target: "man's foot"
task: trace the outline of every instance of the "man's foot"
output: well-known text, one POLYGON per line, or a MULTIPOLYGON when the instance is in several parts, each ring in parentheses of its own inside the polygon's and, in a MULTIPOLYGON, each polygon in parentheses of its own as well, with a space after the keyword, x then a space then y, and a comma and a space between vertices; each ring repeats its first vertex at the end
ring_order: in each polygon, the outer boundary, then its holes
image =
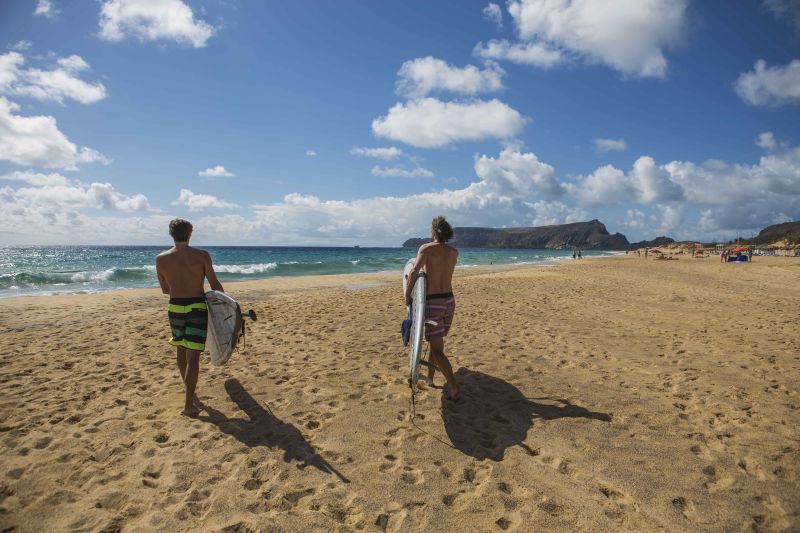
POLYGON ((205 405, 203 403, 196 394, 195 394, 193 398, 193 402, 195 407, 196 408, 200 411, 206 410, 205 409, 205 405))
POLYGON ((185 408, 182 412, 181 414, 188 417, 193 418, 197 417, 200 414, 201 410, 195 406, 193 404, 193 406, 185 408))
POLYGON ((447 400, 454 401, 454 402, 458 400, 460 393, 460 389, 457 385, 456 387, 450 387, 448 391, 448 392, 445 393, 445 397, 447 400))

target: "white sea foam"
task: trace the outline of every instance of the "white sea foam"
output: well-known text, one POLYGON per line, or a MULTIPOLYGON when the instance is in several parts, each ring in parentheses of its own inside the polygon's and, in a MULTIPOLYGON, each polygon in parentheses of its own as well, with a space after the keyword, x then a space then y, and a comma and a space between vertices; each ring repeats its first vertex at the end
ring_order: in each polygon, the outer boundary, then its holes
POLYGON ((268 263, 249 264, 241 265, 216 265, 214 268, 216 272, 238 274, 258 274, 270 271, 278 267, 277 262, 270 262, 268 263))

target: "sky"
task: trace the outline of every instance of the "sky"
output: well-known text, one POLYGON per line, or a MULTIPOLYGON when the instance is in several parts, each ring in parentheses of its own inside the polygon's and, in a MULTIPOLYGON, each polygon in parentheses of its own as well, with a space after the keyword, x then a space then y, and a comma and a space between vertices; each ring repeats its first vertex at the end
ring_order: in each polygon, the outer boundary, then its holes
POLYGON ((600 219, 611 232, 621 232, 633 241, 661 236, 710 241, 750 236, 771 224, 800 219, 800 3, 796 0, 657 0, 361 1, 102 0, 84 3, 59 0, 7 0, 0 3, 0 244, 169 244, 168 221, 178 216, 193 221, 195 245, 272 245, 397 246, 410 236, 426 236, 432 217, 443 214, 455 226, 534 226, 600 219))

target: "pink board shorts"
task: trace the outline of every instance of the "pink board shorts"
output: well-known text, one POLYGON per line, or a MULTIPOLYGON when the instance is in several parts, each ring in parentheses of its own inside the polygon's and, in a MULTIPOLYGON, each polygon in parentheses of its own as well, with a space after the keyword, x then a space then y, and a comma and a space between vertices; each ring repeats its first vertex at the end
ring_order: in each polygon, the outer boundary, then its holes
POLYGON ((455 310, 455 299, 452 293, 446 293, 442 294, 429 294, 426 298, 425 314, 426 320, 431 320, 437 323, 435 326, 426 324, 425 329, 425 338, 429 341, 432 339, 446 336, 450 330, 455 310))

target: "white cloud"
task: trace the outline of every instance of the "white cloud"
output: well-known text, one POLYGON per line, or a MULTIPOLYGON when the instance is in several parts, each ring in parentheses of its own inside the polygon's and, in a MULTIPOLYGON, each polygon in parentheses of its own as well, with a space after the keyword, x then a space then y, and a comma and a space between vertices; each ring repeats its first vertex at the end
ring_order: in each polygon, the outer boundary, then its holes
POLYGON ((619 151, 624 151, 628 148, 625 139, 608 139, 598 138, 593 140, 595 148, 598 152, 619 151))
POLYGON ((36 186, 50 186, 67 185, 70 183, 68 179, 61 174, 55 173, 46 174, 29 171, 17 171, 4 175, 0 175, 0 180, 19 181, 36 186))
POLYGON ((393 147, 378 147, 374 148, 358 147, 354 147, 350 150, 351 155, 355 155, 380 159, 388 161, 397 159, 405 154, 400 148, 393 147))
POLYGON ((553 202, 538 201, 527 205, 533 209, 534 213, 530 223, 534 226, 540 226, 562 224, 584 221, 588 219, 589 215, 584 209, 571 207, 557 201, 553 202))
POLYGON ((315 157, 319 154, 313 150, 309 150, 306 150, 305 155, 308 157, 315 157))
POLYGON ((426 178, 434 176, 433 172, 425 168, 419 167, 412 170, 396 167, 382 167, 375 165, 371 170, 372 174, 377 176, 390 177, 419 178, 426 178))
POLYGON ((7 160, 19 165, 53 168, 73 169, 80 163, 100 162, 106 164, 111 161, 94 149, 84 147, 79 148, 73 143, 58 129, 56 119, 50 116, 22 116, 14 114, 20 107, 0 96, 0 160, 7 160))
POLYGON ((757 140, 756 145, 766 150, 770 150, 776 148, 776 143, 773 132, 765 132, 760 134, 757 140))
POLYGON ((187 189, 181 189, 177 200, 171 203, 173 205, 186 207, 193 212, 211 208, 224 209, 237 208, 237 204, 224 201, 215 196, 206 194, 196 194, 187 189))
POLYGON ((32 46, 32 42, 27 40, 20 40, 12 46, 12 50, 20 51, 21 52, 29 50, 32 46))
POLYGON ((796 32, 800 33, 800 1, 796 0, 763 0, 762 3, 763 7, 771 12, 778 19, 786 17, 791 22, 794 27, 796 32))
POLYGON ((208 39, 215 33, 215 28, 202 20, 195 19, 192 9, 181 0, 106 0, 102 3, 99 25, 101 38, 110 41, 120 41, 127 37, 134 37, 143 42, 149 41, 168 40, 190 45, 196 48, 204 47, 208 39))
POLYGON ((544 43, 553 48, 567 50, 576 57, 595 63, 605 64, 623 73, 645 77, 665 77, 668 64, 662 49, 679 44, 686 24, 685 15, 687 0, 640 0, 628 2, 581 0, 510 0, 506 6, 514 22, 518 35, 522 40, 544 43))
POLYGON ((485 45, 481 41, 474 47, 473 54, 484 59, 502 60, 514 63, 545 68, 549 68, 563 62, 567 59, 562 52, 546 44, 540 42, 512 43, 506 40, 490 40, 485 45))
POLYGON ((429 56, 406 61, 397 73, 400 77, 396 85, 396 93, 410 99, 426 96, 432 93, 448 91, 462 95, 474 95, 479 93, 497 91, 503 88, 502 79, 505 73, 496 63, 488 63, 483 70, 473 65, 462 67, 451 66, 441 59, 429 56))
POLYGON ((55 6, 51 0, 38 0, 34 13, 36 15, 43 16, 50 19, 55 18, 59 14, 59 10, 55 6))
POLYGON ((476 174, 488 183, 492 183, 504 194, 520 197, 528 197, 535 192, 555 196, 562 194, 563 190, 555 175, 554 167, 540 161, 534 153, 522 153, 509 146, 502 150, 498 158, 493 158, 483 155, 476 158, 474 166, 476 174))
POLYGON ((228 171, 221 165, 216 165, 218 166, 208 168, 204 170, 198 172, 198 176, 209 177, 232 177, 236 175, 228 171))
POLYGON ((490 139, 510 139, 521 132, 525 121, 517 111, 496 99, 490 101, 474 100, 463 102, 445 102, 432 98, 425 98, 397 104, 391 108, 387 114, 374 120, 372 124, 373 133, 378 136, 400 141, 413 146, 427 148, 444 147, 457 142, 490 139))
POLYGON ((55 68, 48 70, 44 70, 36 68, 24 68, 25 60, 24 56, 16 51, 0 55, 0 94, 33 98, 42 101, 51 101, 62 103, 66 99, 71 99, 84 104, 93 103, 106 98, 106 89, 101 82, 91 83, 84 81, 79 78, 80 73, 89 69, 89 65, 79 56, 75 55, 59 58, 55 68))
POLYGON ((495 24, 497 28, 502 29, 503 23, 503 18, 502 11, 499 5, 494 3, 490 3, 485 7, 483 8, 482 12, 485 18, 495 24))
POLYGON ((144 194, 127 195, 119 192, 109 183, 95 182, 87 185, 77 180, 69 180, 65 177, 57 174, 39 174, 28 172, 14 172, 0 177, 1 180, 21 181, 31 185, 14 189, 8 186, 1 189, 4 214, 13 216, 15 212, 27 210, 37 212, 62 212, 66 210, 86 208, 128 212, 137 211, 146 211, 150 209, 149 202, 144 194))
POLYGON ((767 67, 765 60, 757 60, 753 71, 741 74, 734 85, 737 94, 748 104, 756 106, 777 106, 785 104, 800 104, 800 60, 796 59, 783 66, 767 67))

